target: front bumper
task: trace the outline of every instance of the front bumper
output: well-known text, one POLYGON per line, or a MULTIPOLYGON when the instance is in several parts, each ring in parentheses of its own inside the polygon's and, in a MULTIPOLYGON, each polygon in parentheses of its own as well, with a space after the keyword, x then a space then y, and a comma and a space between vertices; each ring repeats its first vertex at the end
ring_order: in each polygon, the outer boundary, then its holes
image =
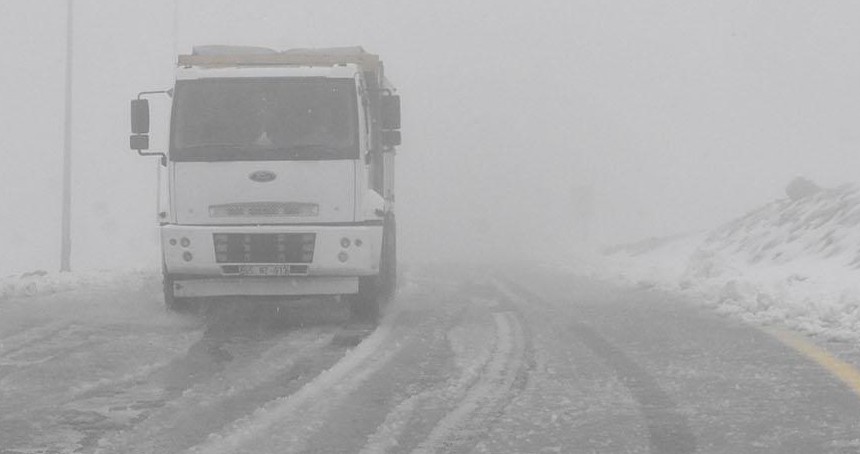
POLYGON ((288 266, 289 276, 253 278, 270 283, 277 279, 290 278, 352 277, 376 275, 379 271, 383 227, 378 225, 320 226, 307 225, 285 226, 190 226, 169 224, 161 227, 162 248, 165 273, 180 279, 224 278, 254 281, 248 277, 239 275, 239 266, 269 265, 269 262, 249 262, 235 263, 218 261, 215 244, 215 234, 242 234, 246 235, 308 233, 315 235, 312 261, 282 264, 288 266))
POLYGON ((175 297, 252 296, 288 296, 311 295, 333 295, 354 294, 358 292, 358 277, 272 277, 260 278, 243 277, 239 278, 201 278, 177 280, 172 283, 175 297))

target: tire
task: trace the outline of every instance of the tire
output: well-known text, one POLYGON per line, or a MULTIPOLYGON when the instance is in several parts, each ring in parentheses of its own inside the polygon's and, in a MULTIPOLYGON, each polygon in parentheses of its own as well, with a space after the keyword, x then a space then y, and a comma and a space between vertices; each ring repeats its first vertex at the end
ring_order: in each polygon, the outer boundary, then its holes
POLYGON ((381 313, 381 300, 379 280, 377 276, 359 277, 359 293, 349 296, 351 314, 353 319, 358 321, 375 323, 379 320, 381 313))
POLYGON ((165 308, 170 312, 185 313, 191 312, 192 306, 187 298, 176 298, 174 291, 174 280, 169 275, 165 274, 163 276, 163 288, 165 308))

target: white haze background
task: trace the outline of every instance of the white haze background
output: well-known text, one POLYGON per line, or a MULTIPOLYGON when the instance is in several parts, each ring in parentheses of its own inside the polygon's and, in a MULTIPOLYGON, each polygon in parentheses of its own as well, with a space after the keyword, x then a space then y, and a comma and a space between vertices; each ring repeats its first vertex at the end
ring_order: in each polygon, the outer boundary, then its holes
MULTIPOLYGON (((245 0, 75 0, 73 260, 74 269, 156 266, 159 259, 155 221, 155 158, 140 158, 127 149, 128 102, 138 91, 170 87, 175 49, 187 53, 194 44, 253 44, 278 48, 359 45, 382 56, 404 102, 404 142, 398 157, 398 207, 402 257, 407 260, 465 258, 475 260, 549 252, 575 255, 571 193, 575 187, 590 187, 596 202, 593 243, 610 243, 710 227, 780 196, 788 179, 800 173, 826 186, 857 181, 860 164, 860 34, 856 26, 860 1, 544 1, 540 2, 367 0, 362 2, 245 0)), ((57 267, 59 254, 66 2, 62 0, 4 0, 0 6, 0 41, 4 55, 0 81, 0 274, 57 267)))

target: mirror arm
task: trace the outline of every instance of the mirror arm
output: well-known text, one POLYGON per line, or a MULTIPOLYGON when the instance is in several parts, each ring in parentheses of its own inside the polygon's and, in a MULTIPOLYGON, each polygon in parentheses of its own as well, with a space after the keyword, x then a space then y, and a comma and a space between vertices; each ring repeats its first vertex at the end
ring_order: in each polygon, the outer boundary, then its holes
POLYGON ((174 96, 173 95, 173 89, 167 89, 169 90, 148 91, 144 91, 139 93, 137 99, 139 100, 143 98, 143 97, 147 95, 162 94, 166 94, 170 97, 174 96))
POLYGON ((160 161, 162 166, 166 166, 167 164, 167 156, 165 153, 161 152, 146 152, 142 150, 136 150, 139 156, 147 157, 152 156, 159 156, 161 157, 160 161))

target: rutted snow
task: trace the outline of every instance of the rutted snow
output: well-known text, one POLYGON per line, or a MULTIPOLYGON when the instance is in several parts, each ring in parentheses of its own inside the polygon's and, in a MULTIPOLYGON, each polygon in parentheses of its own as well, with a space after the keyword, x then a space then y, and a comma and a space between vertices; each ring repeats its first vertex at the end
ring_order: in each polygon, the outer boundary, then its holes
POLYGON ((270 342, 260 342, 268 344, 259 354, 252 354, 247 358, 240 356, 225 370, 216 372, 211 378, 196 384, 184 391, 176 398, 169 401, 149 418, 136 426, 133 431, 120 432, 106 439, 101 440, 98 452, 122 452, 134 446, 135 452, 146 453, 163 451, 162 438, 166 428, 181 427, 194 419, 206 419, 205 413, 222 411, 217 406, 243 392, 254 388, 277 377, 282 372, 292 367, 297 360, 323 348, 330 343, 332 335, 316 329, 310 329, 270 342))
POLYGON ((0 379, 0 400, 5 423, 17 428, 3 433, 3 447, 12 451, 31 452, 29 447, 38 446, 37 451, 64 452, 83 450, 93 442, 91 436, 126 424, 145 411, 142 406, 159 398, 160 390, 153 386, 135 386, 137 382, 186 351, 203 334, 200 322, 168 314, 161 303, 159 276, 149 270, 93 273, 69 273, 58 276, 36 275, 3 279, 4 285, 14 280, 32 283, 26 293, 4 291, 4 295, 27 296, 0 301, 3 316, 0 320, 0 361, 4 367, 0 379), (137 387, 141 392, 130 395, 126 390, 137 387))
POLYGON ((449 330, 446 337, 453 352, 457 373, 452 374, 451 378, 441 385, 413 395, 396 406, 387 416, 376 432, 369 437, 367 442, 360 452, 366 454, 384 452, 397 447, 399 439, 408 428, 408 422, 411 415, 427 407, 451 405, 462 400, 470 388, 480 380, 482 370, 491 359, 496 337, 494 327, 481 321, 473 320, 463 324, 459 324, 449 330))
POLYGON ((833 189, 825 189, 799 200, 780 199, 709 232, 663 239, 655 239, 609 250, 598 268, 601 275, 619 278, 629 283, 683 293, 722 312, 760 323, 778 323, 833 339, 860 339, 860 191, 851 185, 833 189))
POLYGON ((339 400, 353 391, 364 381, 390 361, 404 344, 398 342, 393 344, 388 341, 391 336, 392 324, 398 313, 396 308, 383 319, 378 329, 333 367, 323 372, 297 392, 263 406, 251 415, 235 422, 227 431, 212 435, 202 444, 186 451, 194 453, 250 452, 272 451, 287 452, 299 452, 308 438, 325 420, 325 416, 339 400))
POLYGON ((524 335, 516 318, 510 312, 500 313, 493 313, 496 329, 496 347, 485 368, 479 382, 474 385, 462 399, 460 404, 440 421, 426 439, 413 453, 432 453, 444 451, 452 447, 452 440, 462 439, 480 431, 492 414, 497 414, 505 405, 504 397, 513 385, 521 364, 524 346, 524 335))

